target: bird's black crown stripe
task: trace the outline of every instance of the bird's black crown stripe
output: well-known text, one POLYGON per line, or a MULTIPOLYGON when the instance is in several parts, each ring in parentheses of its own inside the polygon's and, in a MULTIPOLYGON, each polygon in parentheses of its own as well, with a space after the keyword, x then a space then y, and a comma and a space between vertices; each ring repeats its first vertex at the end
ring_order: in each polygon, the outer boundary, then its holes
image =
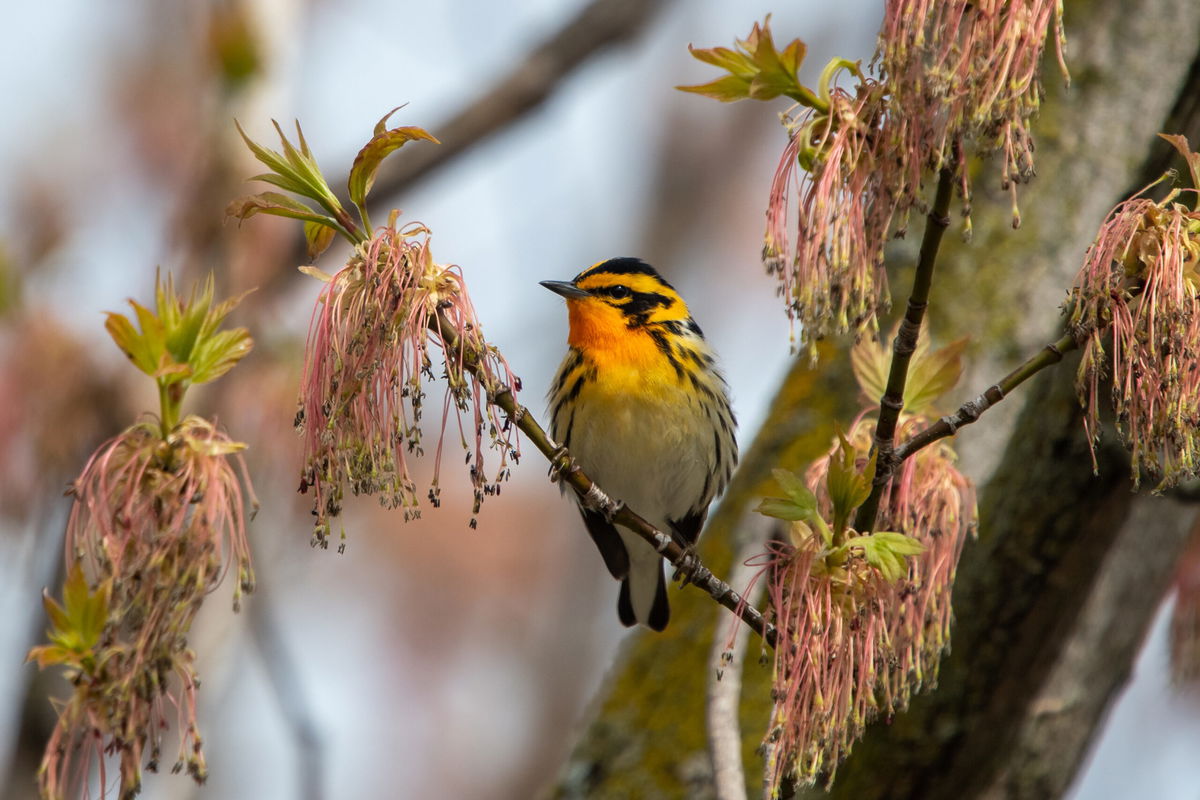
POLYGON ((636 275, 636 274, 653 276, 662 282, 664 286, 674 289, 655 269, 641 259, 629 257, 621 257, 607 260, 582 272, 574 278, 575 283, 590 274, 636 275))

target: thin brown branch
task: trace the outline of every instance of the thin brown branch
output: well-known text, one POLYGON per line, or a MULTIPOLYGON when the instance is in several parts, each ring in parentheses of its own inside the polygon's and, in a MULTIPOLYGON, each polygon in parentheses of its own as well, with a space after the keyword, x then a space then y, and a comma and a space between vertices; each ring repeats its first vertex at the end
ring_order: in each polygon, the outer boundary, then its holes
POLYGON ((893 473, 897 462, 893 454, 896 426, 901 412, 910 359, 915 349, 926 309, 938 252, 943 234, 949 225, 948 211, 954 184, 954 171, 948 167, 940 171, 934 203, 927 216, 927 221, 920 249, 913 288, 909 297, 906 312, 894 341, 892 358, 886 390, 880 400, 880 410, 874 438, 874 450, 876 454, 876 472, 870 497, 858 508, 854 528, 865 533, 873 530, 883 490, 893 473))
MULTIPOLYGON (((1065 354, 1077 348, 1090 334, 1092 329, 1089 327, 1065 333, 1057 340, 1044 346, 1040 351, 972 400, 966 402, 952 414, 943 417, 933 424, 918 432, 893 450, 894 465, 899 464, 933 442, 956 434, 959 429, 976 421, 984 412, 1004 399, 1016 388, 1042 370, 1060 362, 1065 354)), ((1128 286, 1126 290, 1131 298, 1139 296, 1143 289, 1140 284, 1128 286)))
POLYGON ((973 399, 965 403, 953 414, 942 417, 936 422, 920 431, 894 449, 895 463, 899 463, 938 440, 953 435, 961 428, 977 421, 982 414, 1001 401, 1018 386, 1042 370, 1061 361, 1065 353, 1076 348, 1078 344, 1072 333, 1067 333, 1052 343, 1048 344, 1035 355, 973 399))
MULTIPOLYGON (((629 507, 611 498, 581 470, 566 449, 553 441, 527 408, 518 403, 510 390, 504 388, 494 392, 489 389, 489 402, 504 412, 509 422, 517 427, 549 461, 555 474, 575 491, 585 505, 604 514, 611 522, 619 524, 643 538, 669 563, 685 576, 684 584, 697 587, 739 617, 771 647, 775 647, 777 638, 776 629, 764 616, 728 584, 717 577, 699 560, 695 553, 682 547, 670 536, 657 529, 629 507)), ((481 368, 478 354, 462 346, 460 338, 450 322, 440 312, 429 324, 440 337, 447 351, 447 357, 458 362, 487 385, 489 381, 481 368)))

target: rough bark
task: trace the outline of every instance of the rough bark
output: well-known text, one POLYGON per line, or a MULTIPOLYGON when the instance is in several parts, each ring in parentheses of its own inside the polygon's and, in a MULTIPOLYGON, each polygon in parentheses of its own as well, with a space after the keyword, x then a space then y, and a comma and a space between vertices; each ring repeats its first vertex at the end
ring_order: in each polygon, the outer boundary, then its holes
POLYGON ((980 795, 985 798, 1046 798, 1062 796, 1070 785, 1109 709, 1112 699, 1130 677, 1134 657, 1141 646, 1147 625, 1160 602, 1165 577, 1170 575, 1194 522, 1195 509, 1162 498, 1138 497, 1108 553, 1069 637, 1036 696, 1028 703, 1016 737, 989 788, 980 795))

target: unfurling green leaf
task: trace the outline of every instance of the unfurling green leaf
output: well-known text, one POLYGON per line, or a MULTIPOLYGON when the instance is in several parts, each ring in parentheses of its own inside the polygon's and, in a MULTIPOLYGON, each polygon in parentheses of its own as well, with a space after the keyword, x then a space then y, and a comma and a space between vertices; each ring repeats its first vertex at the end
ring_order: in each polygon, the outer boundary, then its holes
POLYGON ((409 126, 386 129, 386 121, 398 108, 385 115, 375 127, 375 135, 358 153, 351 168, 348 184, 350 198, 355 205, 362 207, 368 194, 374 183, 377 171, 383 160, 390 154, 410 141, 424 140, 438 144, 438 140, 422 128, 409 126))
POLYGON ((904 577, 908 572, 907 556, 917 555, 924 551, 925 546, 913 538, 897 532, 883 531, 869 535, 852 537, 846 541, 845 547, 861 549, 864 557, 868 564, 878 570, 885 579, 893 582, 904 577))
POLYGON ((724 102, 746 99, 770 100, 784 95, 806 106, 824 111, 829 104, 799 82, 798 71, 806 53, 806 45, 798 39, 792 41, 781 51, 777 49, 769 29, 769 17, 760 25, 756 23, 747 38, 736 42, 736 50, 722 47, 708 48, 688 47, 694 58, 724 70, 730 73, 706 84, 675 87, 681 91, 702 94, 724 102))
POLYGON ((777 468, 773 470, 773 476, 786 497, 768 497, 763 499, 755 510, 759 513, 789 521, 805 520, 809 521, 818 516, 816 498, 803 482, 799 476, 787 470, 777 468))
MULTIPOLYGON (((336 219, 345 213, 340 203, 324 178, 309 148, 298 122, 296 126, 299 149, 289 141, 276 121, 272 120, 283 147, 283 153, 276 152, 251 140, 235 119, 235 126, 245 142, 257 159, 272 171, 258 175, 251 179, 271 183, 301 196, 315 201, 324 208, 336 219)), ((310 215, 312 210, 305 209, 310 215)))
POLYGON ((214 283, 211 275, 204 283, 194 288, 186 299, 176 294, 172 279, 156 279, 155 306, 153 310, 131 299, 130 303, 137 321, 137 329, 125 315, 113 312, 107 314, 105 326, 117 345, 141 371, 154 378, 161 388, 187 382, 198 384, 210 381, 225 373, 250 351, 254 343, 245 327, 219 331, 221 324, 245 294, 214 304, 214 283))
POLYGON ((852 513, 870 494, 875 471, 875 456, 873 452, 863 472, 859 472, 857 466, 857 452, 839 428, 836 432, 840 442, 838 451, 831 455, 827 477, 827 489, 833 508, 834 531, 839 535, 844 531, 852 513))
POLYGON ((793 501, 788 499, 767 497, 762 499, 758 506, 754 509, 757 513, 787 521, 801 521, 810 517, 813 512, 811 509, 806 509, 798 505, 793 501))
MULTIPOLYGON (((905 412, 911 414, 926 414, 937 400, 956 385, 963 370, 962 356, 969 341, 966 336, 931 352, 927 333, 923 328, 911 358, 909 374, 903 399, 905 412)), ((864 337, 851 350, 851 362, 856 379, 865 397, 876 403, 885 393, 892 355, 891 349, 882 342, 870 337, 864 337)), ((893 329, 892 338, 897 333, 893 329)))
POLYGON ((905 410, 913 414, 923 414, 943 395, 956 385, 963 371, 962 355, 969 341, 968 337, 962 337, 930 353, 927 345, 914 352, 904 398, 905 410))
POLYGON ((749 98, 749 81, 733 76, 725 76, 704 84, 674 87, 679 90, 686 92, 700 94, 722 102, 731 102, 749 98))
POLYGON ((232 201, 226 208, 226 215, 242 220, 261 213, 303 220, 307 223, 321 226, 329 229, 331 233, 339 231, 340 227, 336 220, 329 216, 318 212, 286 195, 277 192, 267 191, 261 193, 245 196, 232 201))
POLYGON ((194 384, 207 383, 225 374, 252 350, 253 341, 248 331, 244 327, 217 332, 206 338, 197 346, 190 359, 192 371, 191 379, 194 384))
POLYGON ((306 255, 309 261, 314 261, 330 247, 337 230, 326 223, 319 223, 308 221, 303 224, 306 244, 306 255))
POLYGON ((832 541, 832 535, 828 525, 818 511, 816 497, 795 473, 782 469, 773 469, 773 475, 786 497, 765 497, 754 510, 759 513, 786 521, 803 525, 809 532, 814 528, 820 533, 823 542, 827 545, 832 541))
POLYGON ((106 312, 105 327, 116 344, 137 368, 148 375, 153 374, 157 367, 157 361, 152 349, 144 338, 134 327, 128 318, 117 312, 106 312))
POLYGON ((906 556, 917 555, 925 551, 926 547, 919 541, 914 538, 898 532, 882 531, 871 535, 876 542, 898 555, 906 556))
POLYGON ((795 503, 810 510, 816 510, 816 498, 798 475, 788 470, 776 468, 772 470, 772 474, 778 484, 785 494, 795 503))
POLYGON ((111 582, 106 580, 94 592, 90 590, 81 566, 77 561, 69 571, 64 585, 62 605, 53 599, 48 592, 43 592, 43 603, 52 626, 46 632, 51 645, 31 648, 26 660, 34 660, 43 668, 52 664, 63 664, 76 667, 84 667, 92 656, 106 625, 111 591, 111 582))
POLYGON ((864 336, 851 348, 851 363, 853 372, 860 389, 865 397, 872 402, 877 402, 885 394, 890 364, 890 352, 881 341, 872 336, 864 336))

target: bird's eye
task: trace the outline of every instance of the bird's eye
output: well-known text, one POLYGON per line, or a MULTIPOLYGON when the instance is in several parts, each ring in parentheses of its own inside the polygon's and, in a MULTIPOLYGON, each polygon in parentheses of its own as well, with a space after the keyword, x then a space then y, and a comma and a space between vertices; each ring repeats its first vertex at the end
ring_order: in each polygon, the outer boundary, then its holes
POLYGON ((627 287, 623 285, 615 285, 610 288, 608 294, 615 299, 622 299, 630 296, 631 290, 627 287))

